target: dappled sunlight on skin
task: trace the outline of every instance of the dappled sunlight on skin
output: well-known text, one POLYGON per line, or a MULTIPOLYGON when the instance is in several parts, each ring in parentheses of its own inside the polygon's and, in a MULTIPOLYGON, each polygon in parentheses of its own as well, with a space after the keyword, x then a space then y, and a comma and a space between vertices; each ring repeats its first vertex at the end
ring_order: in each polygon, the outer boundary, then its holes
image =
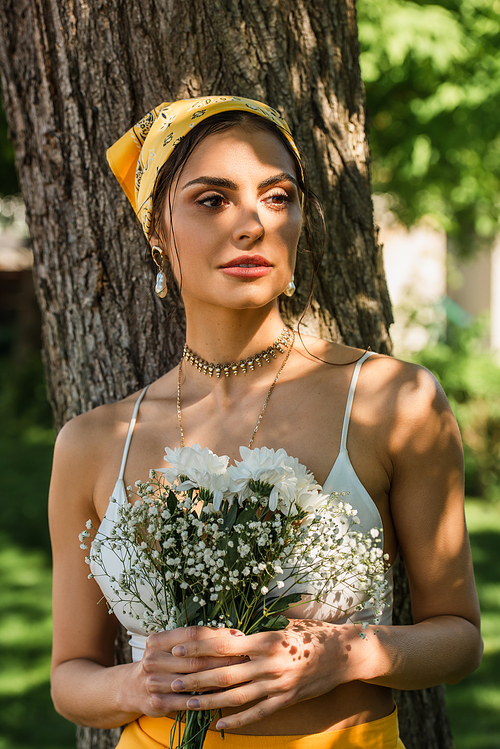
POLYGON ((389 453, 394 456, 391 483, 390 507, 400 547, 410 581, 419 574, 418 568, 426 565, 429 590, 440 591, 438 600, 428 601, 429 608, 420 605, 416 598, 412 603, 414 621, 420 621, 433 613, 459 614, 453 601, 455 594, 462 589, 465 597, 473 602, 475 595, 469 567, 464 562, 468 554, 468 542, 463 513, 463 462, 460 436, 457 425, 446 398, 437 380, 423 367, 399 363, 397 397, 388 405, 391 421, 395 426, 388 442, 389 453), (454 577, 453 584, 443 586, 441 581, 454 577), (435 500, 429 504, 429 491, 435 500), (406 552, 411 547, 411 555, 406 552))
POLYGON ((223 719, 238 715, 238 719, 229 721, 224 730, 253 734, 277 734, 300 733, 305 720, 312 726, 312 732, 327 730, 340 721, 356 721, 360 705, 370 693, 370 701, 375 693, 380 715, 391 710, 391 699, 384 705, 385 690, 359 683, 352 689, 353 685, 342 683, 343 675, 347 673, 351 649, 345 627, 315 620, 292 620, 285 630, 259 633, 248 636, 198 640, 195 630, 184 646, 173 648, 172 655, 186 660, 208 653, 226 656, 247 653, 247 663, 204 673, 186 674, 170 686, 179 697, 187 692, 183 707, 194 710, 223 709, 223 719), (340 701, 336 711, 331 708, 332 690, 338 688, 340 701), (310 712, 312 696, 315 700, 314 721, 310 712), (338 713, 339 719, 332 721, 333 713, 338 713), (347 695, 346 701, 341 698, 342 691, 347 695), (354 692, 357 696, 350 702, 354 692))
MULTIPOLYGON (((289 635, 288 639, 282 640, 281 645, 288 649, 293 661, 300 661, 303 657, 306 661, 311 655, 311 648, 307 648, 306 645, 324 644, 327 638, 327 632, 318 630, 324 630, 324 623, 316 620, 306 622, 292 622, 284 633, 289 635), (290 641, 296 633, 299 636, 294 638, 295 644, 290 641)), ((350 649, 349 644, 346 648, 350 649)), ((306 665, 310 665, 309 661, 306 665)))
MULTIPOLYGON (((281 735, 300 734, 306 724, 311 732, 327 731, 336 723, 346 727, 356 723, 360 714, 370 705, 383 714, 384 710, 390 711, 392 702, 386 689, 360 682, 343 683, 333 689, 328 688, 327 674, 342 670, 342 663, 347 665, 351 650, 350 643, 342 643, 340 632, 335 636, 335 626, 325 622, 314 620, 291 620, 286 630, 274 633, 278 652, 282 648, 287 659, 276 672, 272 671, 266 677, 268 686, 266 699, 272 698, 280 678, 292 679, 296 668, 298 691, 290 703, 285 702, 278 713, 259 719, 254 723, 227 729, 239 733, 253 735, 277 734, 281 735), (315 683, 314 712, 308 695, 300 693, 301 685, 311 678, 315 683), (332 638, 338 642, 334 657, 323 649, 332 638), (315 674, 318 661, 329 665, 321 673, 315 674), (311 664, 313 669, 307 678, 311 664)), ((223 708, 223 718, 259 705, 259 699, 240 706, 223 708)), ((371 717, 367 711, 366 720, 371 717)), ((275 646, 271 651, 277 651, 275 646)))

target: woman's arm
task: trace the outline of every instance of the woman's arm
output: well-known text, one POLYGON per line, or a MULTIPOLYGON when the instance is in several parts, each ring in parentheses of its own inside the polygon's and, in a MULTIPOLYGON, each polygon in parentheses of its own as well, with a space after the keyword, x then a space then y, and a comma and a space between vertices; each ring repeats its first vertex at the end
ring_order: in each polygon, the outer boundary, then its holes
POLYGON ((444 393, 434 377, 424 368, 405 366, 405 381, 398 383, 398 401, 395 406, 395 426, 391 433, 389 451, 393 465, 390 497, 391 513, 400 549, 408 573, 414 627, 394 628, 380 638, 389 657, 387 674, 382 672, 375 682, 401 689, 422 688, 443 682, 452 683, 459 680, 478 667, 482 653, 479 606, 475 587, 469 541, 465 521, 463 502, 463 454, 459 430, 444 393), (399 638, 407 638, 411 649, 406 650, 399 638), (414 663, 413 651, 421 664, 414 663), (407 367, 411 376, 406 376, 407 367))
MULTIPOLYGON (((89 568, 85 561, 85 551, 80 548, 78 537, 89 517, 97 528, 100 522, 93 499, 96 475, 101 475, 107 464, 119 464, 119 456, 113 456, 112 444, 117 441, 108 416, 109 408, 105 407, 73 419, 63 428, 56 443, 49 501, 49 518, 53 549, 54 574, 53 593, 54 629, 52 667, 52 694, 55 707, 66 718, 82 725, 109 728, 122 725, 144 714, 154 717, 182 708, 185 699, 173 694, 169 684, 177 678, 182 678, 186 671, 205 670, 242 661, 238 659, 205 658, 180 660, 171 655, 172 648, 190 636, 186 630, 165 633, 148 639, 145 656, 140 663, 114 666, 114 642, 117 623, 114 616, 109 614, 96 580, 88 579, 89 568), (162 688, 161 712, 158 712, 158 692, 162 688), (165 689, 169 693, 170 701, 165 702, 165 689)), ((196 632, 196 637, 228 637, 229 631, 204 629, 196 632)), ((121 429, 117 443, 121 446, 125 438, 121 429)))
POLYGON ((390 361, 391 385, 383 396, 387 401, 381 410, 387 414, 388 423, 381 425, 387 436, 387 451, 391 476, 391 514, 409 577, 414 626, 370 626, 366 639, 360 639, 357 626, 295 620, 285 632, 254 635, 241 641, 231 640, 209 643, 191 642, 172 651, 179 658, 212 654, 248 654, 250 663, 205 674, 194 674, 174 684, 173 689, 189 691, 225 686, 226 692, 189 699, 189 706, 196 707, 195 699, 201 708, 243 706, 253 700, 261 700, 257 705, 224 719, 225 726, 234 730, 295 702, 322 694, 345 682, 361 680, 399 689, 416 689, 459 680, 479 665, 482 649, 479 627, 479 612, 463 510, 463 472, 461 444, 457 426, 441 389, 433 377, 423 369, 390 361))

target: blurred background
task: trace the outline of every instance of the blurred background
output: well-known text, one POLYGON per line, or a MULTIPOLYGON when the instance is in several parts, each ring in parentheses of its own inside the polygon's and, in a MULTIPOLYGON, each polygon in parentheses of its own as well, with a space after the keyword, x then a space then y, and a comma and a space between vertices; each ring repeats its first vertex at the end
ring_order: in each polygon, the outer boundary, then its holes
MULTIPOLYGON (((395 355, 424 364, 439 378, 451 402, 462 433, 466 463, 466 508, 483 616, 485 655, 479 671, 446 690, 456 749, 500 749, 500 387, 500 0, 384 0, 357 0, 362 69, 371 123, 372 173, 375 211, 395 317, 392 333, 395 355)), ((54 436, 50 407, 46 401, 40 350, 40 319, 32 284, 30 243, 5 118, 0 106, 0 612, 0 749, 71 749, 75 744, 74 727, 55 714, 49 696, 50 620, 50 555, 46 517, 46 501, 54 436)))

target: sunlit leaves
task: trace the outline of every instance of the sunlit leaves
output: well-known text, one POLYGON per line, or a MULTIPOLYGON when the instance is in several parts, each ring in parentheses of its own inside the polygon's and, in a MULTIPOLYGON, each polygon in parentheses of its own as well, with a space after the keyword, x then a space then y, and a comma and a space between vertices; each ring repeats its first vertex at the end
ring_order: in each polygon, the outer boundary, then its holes
POLYGON ((474 235, 490 238, 498 231, 500 214, 500 2, 488 0, 442 0, 438 3, 408 0, 390 0, 382 4, 375 0, 357 0, 362 69, 372 125, 370 135, 373 159, 373 184, 375 191, 392 193, 394 197, 393 209, 404 223, 411 224, 430 212, 447 231, 456 235, 466 251, 475 249, 467 244, 474 235))

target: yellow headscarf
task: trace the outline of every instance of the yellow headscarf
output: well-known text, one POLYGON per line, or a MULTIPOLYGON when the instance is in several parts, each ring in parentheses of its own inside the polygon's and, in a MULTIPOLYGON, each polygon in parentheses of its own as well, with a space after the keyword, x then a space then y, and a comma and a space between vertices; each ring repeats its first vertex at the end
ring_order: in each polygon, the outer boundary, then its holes
POLYGON ((267 119, 274 123, 286 137, 301 164, 301 158, 287 123, 279 113, 265 104, 254 100, 233 96, 216 96, 182 100, 175 102, 164 102, 147 114, 112 146, 107 150, 107 157, 111 168, 128 198, 142 225, 144 233, 148 237, 151 223, 152 201, 153 193, 158 173, 175 148, 189 131, 203 120, 220 112, 235 110, 250 111, 267 119))

